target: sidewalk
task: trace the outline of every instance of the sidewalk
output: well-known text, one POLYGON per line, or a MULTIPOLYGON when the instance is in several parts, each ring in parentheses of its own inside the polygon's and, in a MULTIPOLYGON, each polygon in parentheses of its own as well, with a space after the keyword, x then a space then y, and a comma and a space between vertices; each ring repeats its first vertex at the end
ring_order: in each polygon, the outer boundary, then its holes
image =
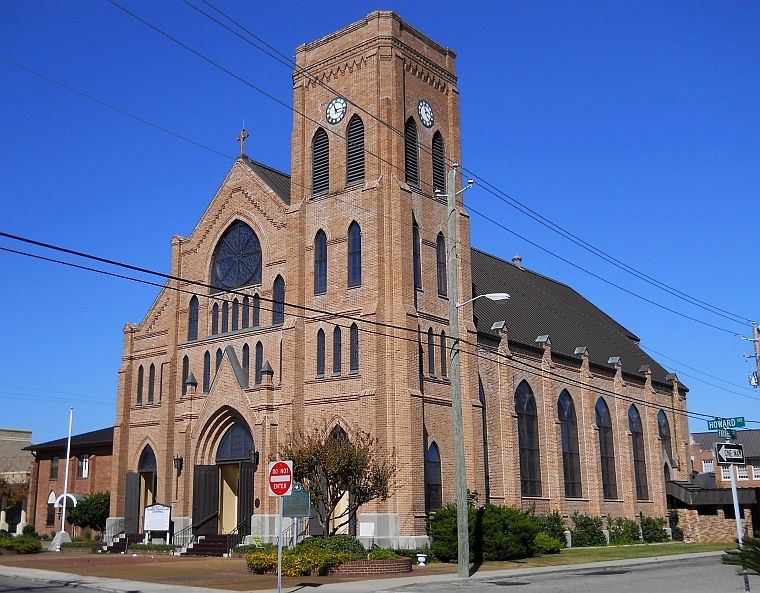
MULTIPOLYGON (((202 575, 203 586, 190 586, 186 584, 172 584, 103 577, 88 576, 21 566, 0 565, 0 575, 34 580, 56 585, 64 585, 120 593, 230 593, 230 589, 217 589, 213 585, 235 585, 239 575, 231 571, 218 569, 202 575)), ((385 577, 373 580, 359 580, 350 582, 303 577, 283 579, 283 592, 294 592, 309 588, 318 588, 326 593, 379 593, 410 584, 453 581, 457 579, 455 572, 447 570, 431 574, 425 569, 420 569, 411 576, 403 577, 385 577)), ((652 557, 591 563, 503 570, 481 570, 470 577, 475 580, 565 572, 574 572, 592 568, 596 569, 649 564, 719 556, 723 553, 718 551, 652 557)), ((264 589, 260 585, 276 584, 274 576, 269 575, 265 578, 256 578, 257 587, 250 589, 234 588, 239 591, 247 590, 259 593, 276 593, 274 588, 264 589)), ((181 564, 173 564, 169 561, 161 564, 174 570, 186 568, 181 564)), ((241 581, 252 585, 253 575, 245 574, 248 578, 241 581)), ((140 571, 140 564, 135 564, 131 570, 140 571)), ((183 571, 187 583, 188 572, 183 571)))

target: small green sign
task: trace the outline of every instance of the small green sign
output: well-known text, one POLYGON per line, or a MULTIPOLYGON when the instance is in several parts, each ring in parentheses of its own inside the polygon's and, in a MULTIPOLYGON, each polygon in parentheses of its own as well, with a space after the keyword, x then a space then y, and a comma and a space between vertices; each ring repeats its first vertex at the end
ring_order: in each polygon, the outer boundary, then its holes
POLYGON ((730 429, 723 429, 721 428, 717 430, 718 437, 721 438, 731 439, 733 440, 737 438, 737 431, 730 429))
POLYGON ((744 417, 736 417, 732 418, 718 418, 707 421, 708 425, 708 430, 731 429, 741 428, 745 427, 745 421, 744 417))

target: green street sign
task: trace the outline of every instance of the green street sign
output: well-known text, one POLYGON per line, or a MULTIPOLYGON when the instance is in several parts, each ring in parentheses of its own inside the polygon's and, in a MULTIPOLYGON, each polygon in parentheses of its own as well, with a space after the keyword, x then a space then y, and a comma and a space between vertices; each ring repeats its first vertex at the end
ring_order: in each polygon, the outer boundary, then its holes
POLYGON ((708 430, 730 429, 741 428, 745 427, 745 421, 744 417, 736 417, 732 418, 718 418, 707 421, 708 425, 708 430))
POLYGON ((730 429, 723 429, 721 428, 717 430, 718 437, 721 438, 731 439, 733 440, 737 438, 737 431, 730 429))

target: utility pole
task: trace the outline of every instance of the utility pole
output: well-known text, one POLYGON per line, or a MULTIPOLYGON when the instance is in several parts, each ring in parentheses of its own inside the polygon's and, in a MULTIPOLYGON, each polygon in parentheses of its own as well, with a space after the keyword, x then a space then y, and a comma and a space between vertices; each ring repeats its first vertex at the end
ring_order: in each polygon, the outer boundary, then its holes
POLYGON ((760 326, 755 322, 753 322, 753 342, 754 346, 757 376, 760 380, 760 326))
POLYGON ((455 472, 456 476, 456 492, 458 549, 458 577, 469 578, 469 541, 467 487, 460 374, 458 305, 459 291, 458 286, 456 180, 459 165, 454 162, 448 172, 447 182, 448 228, 448 290, 449 330, 451 342, 450 357, 452 412, 455 472))

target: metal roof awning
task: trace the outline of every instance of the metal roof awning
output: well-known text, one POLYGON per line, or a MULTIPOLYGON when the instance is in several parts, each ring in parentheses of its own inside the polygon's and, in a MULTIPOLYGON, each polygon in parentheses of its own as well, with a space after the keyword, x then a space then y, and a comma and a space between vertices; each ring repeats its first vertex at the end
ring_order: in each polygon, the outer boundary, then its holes
MULTIPOLYGON (((666 484, 666 490, 667 494, 689 506, 725 505, 729 505, 733 504, 731 489, 713 488, 703 488, 689 482, 668 481, 666 484)), ((749 505, 758 502, 757 497, 757 492, 755 488, 739 488, 737 491, 738 500, 740 505, 749 505)))

